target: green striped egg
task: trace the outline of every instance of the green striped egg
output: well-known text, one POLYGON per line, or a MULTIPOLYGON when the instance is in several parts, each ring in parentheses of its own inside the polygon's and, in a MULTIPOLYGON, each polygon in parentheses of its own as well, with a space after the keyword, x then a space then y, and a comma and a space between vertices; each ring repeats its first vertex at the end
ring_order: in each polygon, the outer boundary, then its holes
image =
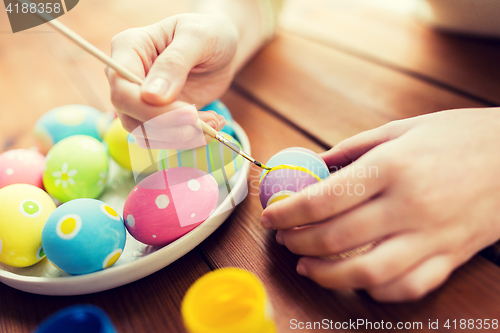
MULTIPOLYGON (((233 151, 214 139, 208 145, 194 149, 186 150, 176 150, 170 149, 164 150, 160 150, 159 155, 159 166, 160 170, 177 167, 193 167, 211 174, 216 180, 219 185, 225 184, 225 178, 221 168, 225 165, 224 169, 227 179, 234 175, 241 166, 243 162, 243 157, 237 154, 233 151)), ((240 143, 227 133, 223 133, 226 137, 241 148, 240 143)))

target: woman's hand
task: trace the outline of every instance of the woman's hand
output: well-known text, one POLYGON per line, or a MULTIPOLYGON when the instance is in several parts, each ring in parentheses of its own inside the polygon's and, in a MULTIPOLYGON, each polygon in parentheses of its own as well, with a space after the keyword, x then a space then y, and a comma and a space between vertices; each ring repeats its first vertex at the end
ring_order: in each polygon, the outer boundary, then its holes
POLYGON ((328 165, 335 168, 345 166, 324 181, 316 184, 289 198, 273 204, 263 212, 262 225, 277 230, 277 241, 296 254, 303 255, 297 266, 297 271, 327 288, 344 288, 365 289, 376 299, 382 301, 402 301, 419 299, 443 283, 453 270, 468 260, 477 252, 500 238, 500 112, 500 108, 452 110, 393 122, 379 128, 359 134, 342 142, 322 155, 328 165), (329 261, 319 257, 336 254, 376 241, 380 243, 370 252, 341 261, 329 261))
MULTIPOLYGON (((170 17, 156 24, 147 27, 130 29, 115 36, 112 41, 112 58, 141 78, 145 79, 144 84, 140 86, 127 80, 110 68, 106 71, 110 84, 112 101, 125 129, 131 132, 142 124, 168 112, 193 104, 199 108, 220 97, 229 86, 234 76, 232 62, 237 46, 238 32, 232 23, 221 15, 195 14, 182 14, 170 17)), ((196 123, 198 116, 214 128, 221 129, 224 125, 224 119, 213 112, 202 112, 191 114, 180 112, 178 116, 165 117, 169 121, 159 121, 162 128, 169 128, 169 131, 153 131, 148 139, 158 142, 170 142, 169 132, 180 133, 179 140, 188 141, 192 139, 188 134, 193 132, 192 125, 196 123)), ((148 122, 154 127, 154 123, 148 122)))

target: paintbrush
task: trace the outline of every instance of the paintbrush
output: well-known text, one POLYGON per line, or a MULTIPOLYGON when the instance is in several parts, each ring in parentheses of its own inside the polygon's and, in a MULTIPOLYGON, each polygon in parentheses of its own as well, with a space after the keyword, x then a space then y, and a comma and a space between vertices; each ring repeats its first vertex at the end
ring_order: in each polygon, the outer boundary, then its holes
MULTIPOLYGON (((36 14, 43 19, 59 32, 74 42, 83 49, 113 69, 122 76, 130 81, 139 85, 143 85, 143 79, 142 79, 120 64, 89 42, 69 28, 55 19, 50 15, 44 12, 39 12, 37 9, 36 14)), ((227 147, 259 167, 268 170, 272 169, 261 163, 245 152, 219 132, 214 129, 200 119, 199 119, 203 132, 221 143, 227 147)), ((31 2, 27 0, 17 0, 17 2, 31 4, 31 2)), ((144 125, 142 125, 143 132, 145 133, 144 125)))

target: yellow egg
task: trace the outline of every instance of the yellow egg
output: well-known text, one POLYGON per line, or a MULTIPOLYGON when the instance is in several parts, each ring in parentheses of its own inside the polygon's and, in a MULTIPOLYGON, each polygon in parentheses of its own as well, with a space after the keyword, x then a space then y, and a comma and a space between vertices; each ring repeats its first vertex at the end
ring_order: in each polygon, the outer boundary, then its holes
POLYGON ((123 127, 119 119, 117 117, 108 129, 104 137, 104 141, 108 145, 108 149, 111 156, 121 167, 138 172, 142 172, 148 169, 151 173, 157 170, 156 163, 151 163, 151 156, 158 156, 158 150, 151 149, 151 150, 140 148, 135 142, 133 138, 123 127))
POLYGON ((40 261, 45 256, 43 251, 41 237, 43 228, 50 214, 54 211, 56 207, 53 201, 48 194, 39 188, 31 185, 23 184, 15 184, 0 189, 0 262, 15 267, 25 267, 30 266, 40 261))

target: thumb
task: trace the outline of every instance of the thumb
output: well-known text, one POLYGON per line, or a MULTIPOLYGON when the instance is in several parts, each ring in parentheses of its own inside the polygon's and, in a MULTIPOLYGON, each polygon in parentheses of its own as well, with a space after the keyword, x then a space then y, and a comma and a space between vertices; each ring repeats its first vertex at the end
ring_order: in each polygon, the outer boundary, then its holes
POLYGON ((190 41, 189 36, 176 36, 163 52, 156 58, 141 88, 141 97, 148 103, 155 105, 161 105, 168 104, 176 100, 178 96, 181 92, 187 79, 187 77, 192 68, 204 60, 205 54, 203 44, 198 41, 190 41))

